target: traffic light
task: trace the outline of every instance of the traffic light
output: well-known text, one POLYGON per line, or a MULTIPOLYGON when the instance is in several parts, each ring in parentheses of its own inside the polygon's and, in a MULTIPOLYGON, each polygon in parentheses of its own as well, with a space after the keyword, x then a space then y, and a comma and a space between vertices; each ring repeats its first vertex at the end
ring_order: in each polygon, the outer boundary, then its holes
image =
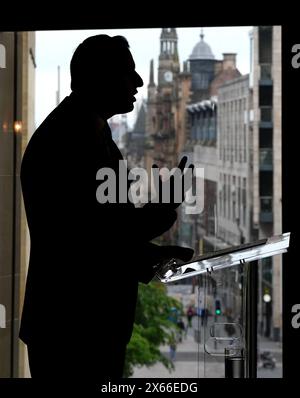
POLYGON ((220 300, 216 300, 215 303, 215 315, 221 315, 221 305, 220 300))

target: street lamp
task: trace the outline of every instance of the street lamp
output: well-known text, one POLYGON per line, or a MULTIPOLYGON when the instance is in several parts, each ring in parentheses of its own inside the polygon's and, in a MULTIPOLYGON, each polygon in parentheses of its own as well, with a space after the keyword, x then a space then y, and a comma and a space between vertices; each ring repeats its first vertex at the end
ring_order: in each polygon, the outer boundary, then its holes
POLYGON ((268 294, 264 294, 263 299, 265 303, 267 303, 271 302, 271 296, 268 294))

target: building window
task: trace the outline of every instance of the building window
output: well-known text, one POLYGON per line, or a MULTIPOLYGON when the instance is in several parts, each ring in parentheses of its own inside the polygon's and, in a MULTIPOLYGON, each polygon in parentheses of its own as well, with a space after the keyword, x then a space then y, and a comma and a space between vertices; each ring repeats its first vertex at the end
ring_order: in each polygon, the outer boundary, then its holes
POLYGON ((231 217, 231 188, 230 179, 230 175, 228 175, 228 183, 227 187, 228 191, 228 197, 227 201, 228 207, 228 219, 232 218, 231 217))
POLYGON ((197 113, 196 124, 196 140, 199 141, 201 140, 201 114, 199 113, 197 113))
POLYGON ((223 199, 224 207, 223 205, 224 213, 224 218, 227 218, 228 211, 227 210, 227 176, 228 175, 224 174, 224 181, 223 188, 224 192, 223 199))
POLYGON ((241 213, 240 215, 241 209, 241 177, 238 177, 238 185, 237 183, 238 187, 237 190, 238 198, 237 203, 238 201, 237 217, 237 218, 241 219, 241 213))
POLYGON ((247 203, 246 192, 246 178, 243 178, 243 183, 242 198, 243 214, 243 224, 245 227, 246 223, 246 207, 247 203))
POLYGON ((247 133, 246 128, 247 128, 246 124, 244 124, 243 129, 243 150, 244 156, 243 158, 244 162, 247 162, 247 146, 246 131, 247 133))
POLYGON ((262 64, 267 63, 271 64, 272 62, 272 33, 273 29, 272 26, 260 26, 258 31, 259 37, 259 63, 262 64))
POLYGON ((234 176, 232 176, 232 219, 235 223, 236 217, 236 177, 234 176))

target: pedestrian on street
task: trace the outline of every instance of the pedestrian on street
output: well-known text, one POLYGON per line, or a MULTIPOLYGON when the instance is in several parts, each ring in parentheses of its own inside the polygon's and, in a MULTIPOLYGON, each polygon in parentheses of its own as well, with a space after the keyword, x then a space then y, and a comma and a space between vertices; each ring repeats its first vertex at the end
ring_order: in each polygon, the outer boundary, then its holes
POLYGON ((172 362, 174 362, 176 358, 176 355, 177 343, 175 335, 174 336, 173 332, 170 338, 169 346, 170 352, 170 358, 172 362))
POLYGON ((189 306, 187 310, 187 314, 188 326, 190 328, 192 328, 192 319, 194 315, 194 310, 192 306, 189 306))
POLYGON ((180 318, 177 323, 177 325, 179 328, 179 342, 182 342, 182 337, 183 335, 186 336, 186 329, 185 324, 182 318, 180 318))

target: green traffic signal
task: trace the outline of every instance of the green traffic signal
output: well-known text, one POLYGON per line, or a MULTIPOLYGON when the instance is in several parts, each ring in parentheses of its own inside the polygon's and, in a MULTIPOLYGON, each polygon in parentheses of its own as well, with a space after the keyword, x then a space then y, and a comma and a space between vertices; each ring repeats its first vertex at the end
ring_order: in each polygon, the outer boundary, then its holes
POLYGON ((216 309, 215 313, 217 314, 215 315, 220 315, 221 314, 221 310, 220 309, 216 309))

